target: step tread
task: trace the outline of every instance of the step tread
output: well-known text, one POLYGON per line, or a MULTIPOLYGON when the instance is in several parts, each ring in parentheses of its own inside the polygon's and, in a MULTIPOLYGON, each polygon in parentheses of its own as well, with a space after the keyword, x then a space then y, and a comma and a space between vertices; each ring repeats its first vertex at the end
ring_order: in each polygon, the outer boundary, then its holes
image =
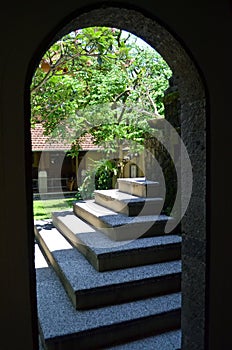
POLYGON ((118 189, 111 189, 109 190, 95 190, 94 193, 98 195, 102 196, 108 199, 116 200, 124 202, 126 204, 131 204, 131 205, 139 203, 149 202, 153 203, 154 202, 162 202, 163 200, 163 198, 159 197, 153 197, 155 198, 149 197, 141 197, 130 194, 123 192, 122 192, 118 189))
POLYGON ((39 268, 48 267, 48 264, 37 242, 35 242, 34 247, 34 256, 35 268, 39 268))
POLYGON ((109 227, 117 227, 130 224, 146 223, 163 222, 174 220, 173 218, 166 215, 138 215, 134 217, 129 217, 125 215, 115 212, 98 204, 93 200, 87 200, 85 201, 80 201, 75 203, 73 207, 80 208, 85 211, 99 219, 103 222, 109 227))
POLYGON ((176 221, 174 218, 164 215, 141 215, 140 213, 136 216, 128 216, 124 214, 115 212, 96 203, 92 200, 87 200, 85 201, 80 201, 76 202, 73 206, 73 210, 76 215, 94 226, 110 237, 112 239, 116 241, 120 241, 139 238, 144 237, 161 235, 165 233, 165 227, 168 224, 172 226, 176 229, 175 225, 176 221))
POLYGON ((145 179, 145 177, 137 177, 135 178, 118 178, 117 181, 122 183, 126 183, 130 184, 131 183, 143 186, 148 185, 159 185, 159 182, 145 179))
POLYGON ((72 211, 65 211, 61 212, 54 212, 53 217, 57 219, 67 226, 73 234, 73 239, 77 238, 77 241, 91 248, 91 250, 97 255, 104 254, 110 254, 123 252, 127 252, 130 250, 154 249, 152 248, 159 246, 176 244, 180 244, 182 240, 181 236, 177 235, 166 235, 149 237, 140 239, 136 239, 118 242, 113 241, 107 236, 100 231, 96 229, 91 225, 85 222, 74 214, 72 211))
MULTIPOLYGON (((67 239, 71 244, 83 254, 94 267, 97 271, 104 271, 141 265, 145 265, 160 262, 180 259, 181 253, 181 237, 178 235, 169 235, 155 236, 144 238, 128 240, 118 241, 113 240, 103 233, 99 231, 78 217, 71 211, 53 213, 53 224, 67 239)), ((44 227, 42 225, 37 227, 44 227)))
POLYGON ((164 202, 164 199, 160 197, 141 197, 123 192, 118 189, 111 189, 107 190, 95 190, 94 195, 95 193, 95 202, 100 205, 104 207, 108 208, 116 212, 130 216, 145 215, 149 215, 160 214, 162 210, 164 202))
POLYGON ((109 271, 100 273, 94 269, 92 265, 86 260, 84 256, 71 246, 63 236, 54 228, 51 230, 41 230, 39 234, 53 256, 62 273, 70 283, 74 293, 80 293, 86 290, 93 290, 98 288, 115 286, 118 285, 122 285, 131 282, 135 284, 138 282, 145 281, 150 279, 161 278, 165 276, 170 276, 181 273, 181 261, 176 261, 160 263, 151 265, 134 267, 118 270, 109 271))
POLYGON ((92 331, 94 332, 98 329, 104 328, 103 333, 108 330, 114 329, 115 325, 123 325, 135 320, 163 314, 180 309, 181 305, 181 293, 175 293, 168 295, 150 298, 145 300, 141 300, 117 305, 82 311, 75 310, 72 305, 68 297, 64 291, 61 283, 52 268, 41 268, 36 270, 37 288, 37 294, 38 314, 44 339, 47 340, 57 339, 61 337, 73 336, 75 334, 84 332, 90 336, 92 331))
POLYGON ((142 339, 138 340, 128 343, 105 348, 108 350, 142 350, 146 349, 161 350, 176 350, 181 348, 181 330, 173 330, 175 331, 171 331, 156 335, 157 336, 152 336, 142 339))
MULTIPOLYGON (((144 338, 127 343, 113 346, 111 347, 103 348, 106 350, 142 350, 146 349, 161 350, 176 350, 181 349, 181 340, 182 334, 181 330, 175 330, 173 331, 165 332, 157 335, 144 338)), ((41 339, 39 345, 39 350, 45 350, 45 349, 42 344, 41 339)))
POLYGON ((119 186, 121 183, 129 185, 134 185, 142 187, 150 186, 154 186, 157 187, 161 184, 157 181, 148 180, 144 177, 133 177, 135 178, 129 177, 125 177, 121 178, 118 178, 117 181, 119 186))

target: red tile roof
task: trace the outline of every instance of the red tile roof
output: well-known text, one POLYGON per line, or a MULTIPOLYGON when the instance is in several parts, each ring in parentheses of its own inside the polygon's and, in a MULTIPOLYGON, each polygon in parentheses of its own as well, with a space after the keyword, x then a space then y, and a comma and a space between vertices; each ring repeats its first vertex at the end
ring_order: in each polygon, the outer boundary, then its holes
MULTIPOLYGON (((71 146, 67 141, 63 140, 60 138, 52 138, 43 134, 44 130, 42 125, 40 124, 36 124, 34 128, 31 128, 32 147, 32 151, 46 151, 50 150, 55 151, 62 150, 66 151, 70 150, 71 146)), ((81 142, 80 143, 83 151, 84 150, 95 150, 100 149, 93 142, 92 136, 90 134, 86 134, 85 136, 81 138, 81 142)))

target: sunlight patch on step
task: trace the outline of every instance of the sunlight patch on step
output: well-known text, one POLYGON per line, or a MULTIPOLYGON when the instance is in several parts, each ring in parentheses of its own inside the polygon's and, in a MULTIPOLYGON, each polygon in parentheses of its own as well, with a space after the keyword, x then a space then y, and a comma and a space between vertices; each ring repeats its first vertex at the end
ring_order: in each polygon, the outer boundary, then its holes
POLYGON ((41 268, 48 267, 48 264, 42 253, 37 244, 36 243, 34 248, 35 260, 35 266, 36 270, 37 268, 41 268))

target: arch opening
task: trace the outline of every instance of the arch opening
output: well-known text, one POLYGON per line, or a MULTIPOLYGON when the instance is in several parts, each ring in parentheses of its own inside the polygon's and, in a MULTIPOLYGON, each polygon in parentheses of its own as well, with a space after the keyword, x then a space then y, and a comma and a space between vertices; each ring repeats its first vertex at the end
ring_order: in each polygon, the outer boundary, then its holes
MULTIPOLYGON (((90 151, 79 163, 80 152, 83 153, 86 137, 92 140, 99 153, 105 155, 107 167, 111 167, 109 175, 114 173, 115 177, 130 177, 130 163, 136 162, 138 171, 133 171, 137 178, 145 175, 144 148, 145 139, 152 138, 151 118, 162 120, 164 116, 167 121, 163 98, 169 83, 172 73, 169 67, 160 55, 142 40, 128 32, 119 29, 106 27, 87 27, 70 32, 52 45, 43 57, 31 83, 32 129, 32 144, 35 150, 33 168, 34 177, 38 177, 39 171, 46 172, 53 178, 56 171, 64 175, 65 170, 61 169, 61 162, 55 153, 49 156, 48 150, 56 146, 54 142, 50 148, 44 145, 47 134, 60 137, 64 144, 59 147, 71 147, 69 155, 76 158, 76 174, 78 189, 89 184, 82 184, 79 166, 84 172, 90 165, 87 159, 92 157, 96 160, 91 167, 103 166, 102 162, 98 162, 90 151), (39 138, 43 139, 39 145, 39 138), (54 163, 60 163, 58 167, 54 163)), ((43 181, 33 177, 36 191, 43 181)), ((75 176, 75 165, 71 164, 68 172, 75 176)), ((176 122, 175 129, 179 128, 179 116, 175 115, 176 122)), ((172 124, 173 115, 169 119, 172 124)), ((44 192, 42 188, 40 195, 44 192)))
MULTIPOLYGON (((205 132, 206 128, 205 121, 205 116, 206 100, 204 86, 201 78, 194 63, 180 43, 162 26, 154 20, 146 17, 137 11, 119 8, 109 7, 102 9, 96 9, 78 16, 70 22, 58 32, 54 39, 54 41, 75 29, 93 26, 98 26, 115 27, 115 22, 121 28, 136 35, 144 40, 159 52, 172 69, 173 75, 172 81, 179 94, 180 107, 181 138, 185 145, 192 164, 193 178, 193 184, 190 202, 187 211, 182 220, 182 262, 183 266, 182 275, 182 348, 187 349, 194 336, 188 333, 191 324, 196 324, 196 314, 197 310, 201 310, 197 319, 201 330, 197 337, 199 348, 203 346, 204 342, 205 318, 205 285, 206 263, 206 214, 205 209, 206 187, 206 170, 205 159, 206 149, 205 132), (198 296, 196 302, 191 298, 194 295, 198 296), (199 291, 199 284, 202 288, 199 291), (196 253, 200 250, 201 254, 196 253)), ((181 193, 181 200, 185 202, 185 193, 181 193)), ((181 169, 182 175, 186 180, 185 169, 181 169)), ((185 186, 185 182, 181 185, 185 186)))

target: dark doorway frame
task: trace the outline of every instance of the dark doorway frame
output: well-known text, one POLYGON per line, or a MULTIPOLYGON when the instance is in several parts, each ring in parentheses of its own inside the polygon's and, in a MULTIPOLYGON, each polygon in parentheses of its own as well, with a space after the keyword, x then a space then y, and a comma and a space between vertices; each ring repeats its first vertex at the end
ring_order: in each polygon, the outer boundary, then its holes
MULTIPOLYGON (((179 92, 181 105, 181 135, 190 157, 193 169, 193 187, 191 200, 187 211, 182 221, 183 240, 182 247, 182 261, 183 265, 182 280, 182 330, 183 334, 182 349, 189 349, 193 345, 199 349, 204 349, 205 341, 207 305, 206 301, 207 257, 207 235, 206 198, 207 194, 206 173, 206 119, 207 95, 204 80, 190 53, 179 39, 161 22, 138 10, 129 9, 120 7, 103 5, 105 6, 94 9, 84 9, 82 13, 76 14, 64 21, 52 39, 42 43, 44 53, 50 45, 61 37, 74 29, 92 26, 106 26, 124 29, 140 37, 157 50, 173 70, 173 81, 179 92)), ((33 58, 31 67, 35 69, 41 56, 37 55, 33 58)))

